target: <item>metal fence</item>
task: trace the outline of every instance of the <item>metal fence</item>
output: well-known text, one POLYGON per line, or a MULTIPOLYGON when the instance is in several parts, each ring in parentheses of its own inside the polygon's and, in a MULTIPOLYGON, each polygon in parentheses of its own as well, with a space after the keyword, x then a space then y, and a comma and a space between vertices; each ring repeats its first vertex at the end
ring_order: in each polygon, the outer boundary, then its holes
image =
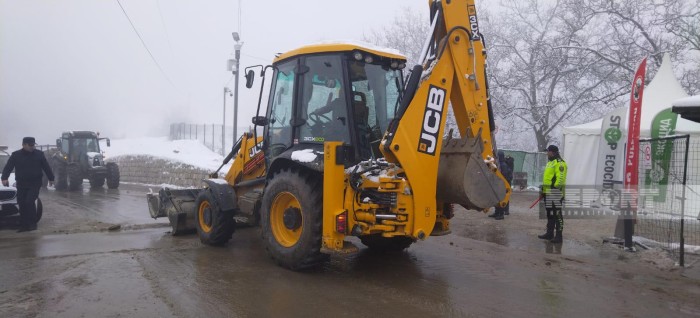
MULTIPOLYGON (((224 155, 228 151, 232 148, 234 142, 233 129, 231 126, 224 127, 220 124, 202 124, 180 123, 172 123, 170 125, 169 140, 197 140, 214 152, 224 155)), ((238 127, 239 132, 236 136, 236 138, 240 137, 242 133, 246 131, 246 127, 238 127)))
POLYGON ((650 244, 657 244, 670 251, 671 254, 683 267, 686 253, 700 254, 700 194, 700 139, 686 135, 661 138, 640 140, 639 183, 639 194, 637 223, 634 235, 650 240, 650 244))
POLYGON ((538 152, 529 152, 513 150, 504 150, 503 150, 505 154, 514 158, 514 173, 513 186, 522 190, 529 188, 532 190, 536 190, 542 183, 542 179, 545 167, 547 163, 547 157, 546 153, 538 152))

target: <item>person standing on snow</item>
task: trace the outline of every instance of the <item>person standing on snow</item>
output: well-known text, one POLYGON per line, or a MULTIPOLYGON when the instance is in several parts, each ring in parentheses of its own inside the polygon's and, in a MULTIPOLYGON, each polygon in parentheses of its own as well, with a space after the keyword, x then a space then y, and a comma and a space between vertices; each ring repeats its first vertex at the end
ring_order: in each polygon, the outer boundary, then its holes
POLYGON ((554 145, 551 145, 546 148, 548 158, 548 162, 544 170, 543 183, 541 189, 541 193, 545 205, 547 220, 546 233, 538 236, 541 239, 549 240, 553 243, 562 243, 563 239, 562 235, 564 223, 561 211, 561 206, 564 200, 564 191, 566 183, 567 167, 566 162, 561 158, 558 147, 554 145), (554 232, 556 227, 556 235, 554 232))
POLYGON ((54 176, 46 158, 43 152, 35 149, 35 138, 31 137, 24 137, 21 149, 12 153, 3 170, 0 179, 4 186, 9 186, 8 178, 10 174, 14 169, 17 191, 17 201, 19 206, 20 218, 20 226, 18 232, 32 231, 37 229, 37 221, 35 200, 37 200, 42 183, 43 172, 45 173, 49 181, 49 185, 53 186, 54 176))

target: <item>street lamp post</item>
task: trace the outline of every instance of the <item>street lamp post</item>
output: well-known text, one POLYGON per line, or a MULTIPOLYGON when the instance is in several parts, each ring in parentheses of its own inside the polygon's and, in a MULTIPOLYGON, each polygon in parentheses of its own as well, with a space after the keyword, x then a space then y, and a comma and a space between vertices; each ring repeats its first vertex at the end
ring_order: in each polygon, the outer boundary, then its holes
POLYGON ((234 98, 233 123, 233 142, 235 143, 237 140, 237 126, 238 104, 239 76, 240 53, 243 43, 240 39, 238 32, 233 32, 232 35, 235 42, 234 49, 235 47, 235 67, 234 71, 235 77, 234 98))
MULTIPOLYGON (((222 137, 222 151, 221 149, 222 156, 225 156, 225 148, 226 150, 225 143, 225 120, 226 100, 226 96, 227 92, 230 96, 231 92, 228 87, 224 87, 223 100, 223 110, 222 137)), ((234 126, 235 128, 235 123, 234 126)))

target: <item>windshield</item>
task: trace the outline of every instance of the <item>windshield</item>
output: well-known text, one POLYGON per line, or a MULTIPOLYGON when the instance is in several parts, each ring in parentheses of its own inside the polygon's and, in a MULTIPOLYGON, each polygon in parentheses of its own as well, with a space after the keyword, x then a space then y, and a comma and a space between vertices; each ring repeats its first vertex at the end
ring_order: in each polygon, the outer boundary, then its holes
POLYGON ((378 144, 381 140, 384 131, 388 130, 388 125, 395 116, 402 83, 401 71, 391 69, 385 65, 368 64, 360 61, 351 61, 349 66, 352 91, 352 99, 360 145, 359 149, 364 150, 372 149, 372 154, 362 151, 361 155, 363 159, 380 156, 378 149, 378 144))
POLYGON ((90 152, 100 152, 99 149, 99 144, 97 139, 95 138, 75 138, 77 139, 73 139, 74 150, 76 150, 80 152, 83 151, 87 153, 90 152))

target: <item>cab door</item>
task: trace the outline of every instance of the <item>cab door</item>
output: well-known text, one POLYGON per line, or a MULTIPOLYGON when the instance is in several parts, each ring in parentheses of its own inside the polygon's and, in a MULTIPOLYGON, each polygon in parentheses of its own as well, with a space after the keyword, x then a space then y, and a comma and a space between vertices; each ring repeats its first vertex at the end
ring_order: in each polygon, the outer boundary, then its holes
POLYGON ((280 154, 293 145, 293 129, 294 117, 295 85, 297 74, 297 58, 280 64, 276 67, 274 80, 271 87, 267 113, 268 123, 265 129, 265 143, 264 148, 267 153, 266 158, 273 158, 280 154))

